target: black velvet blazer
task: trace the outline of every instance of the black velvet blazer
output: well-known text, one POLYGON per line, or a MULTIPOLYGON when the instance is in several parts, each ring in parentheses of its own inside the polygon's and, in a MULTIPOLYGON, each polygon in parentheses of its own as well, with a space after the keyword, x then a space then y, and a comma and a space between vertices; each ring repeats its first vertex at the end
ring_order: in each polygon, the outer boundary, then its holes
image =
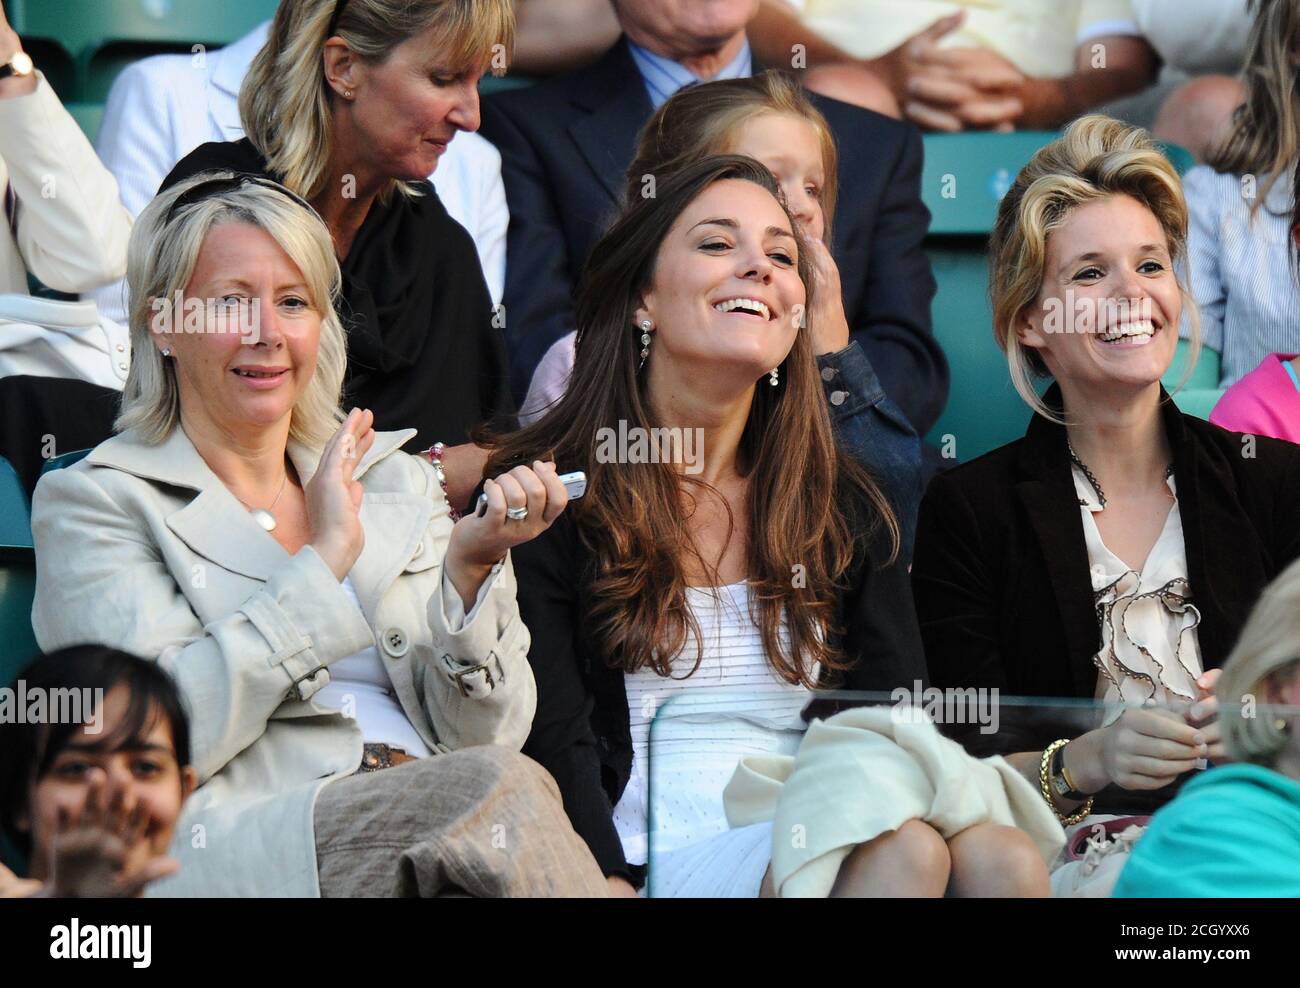
MULTIPOLYGON (((913 595, 934 687, 999 689, 1000 696, 1093 698, 1099 671, 1093 660, 1101 646, 1101 627, 1092 590, 1090 568, 1064 428, 1035 415, 1025 437, 934 478, 920 508, 912 577, 913 595)), ((1204 669, 1223 665, 1264 586, 1300 554, 1300 446, 1230 432, 1183 413, 1162 394, 1162 418, 1172 449, 1191 597, 1201 616, 1197 635, 1204 669)), ((1058 738, 1076 736, 1098 726, 1095 709, 1061 703, 1026 705, 1000 703, 997 733, 986 737, 969 726, 944 727, 975 756, 1039 750, 1058 738)), ((1123 790, 1112 784, 1096 796, 1095 813, 1150 813, 1173 796, 1189 776, 1154 791, 1123 790)), ((1045 399, 1060 408, 1059 389, 1053 385, 1045 399)))
MULTIPOLYGON (((1099 672, 1092 659, 1101 647, 1101 632, 1094 602, 1082 521, 1073 482, 1064 428, 1035 415, 1025 437, 934 478, 920 508, 912 577, 913 591, 933 686, 999 688, 1004 695, 1094 697, 1099 672)), ((1262 589, 1300 553, 1300 446, 1233 433, 1181 412, 1165 399, 1161 415, 1172 449, 1192 601, 1200 612, 1199 643, 1205 669, 1222 666, 1262 589)), ((1059 407, 1059 389, 1054 385, 1045 398, 1059 407)))

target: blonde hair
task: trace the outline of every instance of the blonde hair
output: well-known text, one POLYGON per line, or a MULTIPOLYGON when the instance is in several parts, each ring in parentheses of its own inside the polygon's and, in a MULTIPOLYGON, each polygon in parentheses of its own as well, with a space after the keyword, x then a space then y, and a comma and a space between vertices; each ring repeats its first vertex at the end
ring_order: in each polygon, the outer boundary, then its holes
POLYGON ((1300 674, 1300 560, 1289 566, 1267 587, 1254 607, 1236 645, 1223 668, 1216 690, 1223 715, 1223 740, 1230 758, 1271 766, 1290 740, 1285 728, 1279 729, 1267 711, 1254 711, 1251 717, 1239 712, 1248 697, 1257 697, 1265 681, 1283 679, 1300 674))
POLYGON ((1102 115, 1088 115, 1073 122, 1060 137, 1039 150, 1019 174, 1000 204, 989 244, 990 260, 989 285, 995 340, 1007 357, 1011 379, 1018 393, 1037 414, 1062 425, 1064 420, 1039 397, 1032 379, 1051 376, 1040 354, 1022 344, 1016 333, 1016 320, 1037 300, 1044 281, 1049 235, 1065 224, 1073 208, 1118 195, 1130 196, 1151 211, 1165 233, 1183 305, 1191 325, 1191 350, 1183 380, 1189 375, 1200 352, 1200 328, 1195 305, 1178 270, 1186 253, 1188 218, 1181 180, 1168 159, 1157 149, 1146 131, 1102 115))
POLYGON ((207 172, 192 177, 158 195, 137 218, 128 246, 128 312, 133 355, 115 431, 135 430, 144 442, 154 444, 164 441, 180 423, 180 393, 173 362, 164 358, 152 340, 155 299, 170 301, 189 284, 207 235, 217 225, 240 222, 257 227, 272 237, 301 271, 312 307, 322 316, 316 371, 292 412, 290 439, 318 449, 333 435, 343 418, 339 405, 346 368, 346 336, 333 304, 342 282, 329 231, 315 212, 265 180, 253 181, 182 204, 172 215, 174 205, 191 188, 221 179, 236 179, 233 172, 207 172))
POLYGON ((1251 216, 1265 200, 1274 183, 1289 172, 1300 151, 1300 73, 1293 54, 1300 46, 1300 0, 1252 0, 1255 12, 1242 79, 1246 99, 1234 112, 1232 127, 1225 139, 1207 152, 1207 163, 1218 172, 1239 175, 1252 174, 1263 177, 1251 207, 1251 216))
POLYGON ((797 80, 787 73, 772 69, 751 77, 710 82, 682 89, 665 102, 648 121, 641 133, 636 154, 626 173, 625 205, 641 197, 642 182, 646 175, 665 175, 706 156, 735 153, 741 127, 757 117, 771 113, 791 116, 807 122, 818 135, 824 174, 820 200, 825 224, 823 240, 830 244, 837 185, 837 146, 829 125, 797 80))
MULTIPOLYGON (((239 101, 241 121, 248 138, 267 163, 268 170, 294 192, 309 200, 316 198, 326 181, 331 148, 330 127, 333 92, 324 74, 323 52, 329 37, 339 36, 364 64, 381 64, 397 46, 436 25, 451 68, 477 66, 499 43, 509 53, 514 39, 514 15, 510 0, 281 0, 266 43, 253 61, 241 87, 239 101)), ((419 193, 419 183, 391 182, 382 194, 385 200, 394 189, 409 195, 419 193)))

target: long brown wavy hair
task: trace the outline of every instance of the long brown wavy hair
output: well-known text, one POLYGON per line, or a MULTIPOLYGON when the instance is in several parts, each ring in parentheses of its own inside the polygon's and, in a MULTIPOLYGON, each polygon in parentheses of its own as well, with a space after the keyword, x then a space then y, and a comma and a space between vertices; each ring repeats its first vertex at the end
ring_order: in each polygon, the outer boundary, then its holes
MULTIPOLYGON (((575 363, 568 391, 547 415, 519 432, 487 440, 493 449, 484 475, 495 475, 521 463, 553 458, 563 471, 586 471, 588 494, 567 509, 593 559, 588 625, 607 663, 629 672, 645 668, 667 677, 690 632, 697 642, 694 672, 703 658, 703 640, 686 599, 685 561, 694 559, 716 587, 717 569, 703 558, 689 531, 690 505, 697 494, 717 491, 668 463, 606 463, 596 457, 600 429, 672 427, 656 419, 647 398, 634 313, 643 294, 652 288, 660 247, 680 214, 715 182, 737 178, 763 187, 786 209, 772 173, 751 157, 711 156, 657 178, 656 196, 633 200, 591 252, 577 291, 575 363)), ((740 520, 748 536, 747 572, 767 657, 783 680, 815 687, 814 665, 831 674, 851 664, 834 645, 838 593, 875 530, 885 525, 892 563, 898 548, 898 525, 884 496, 865 470, 837 448, 809 333, 802 329, 780 368, 778 387, 757 386, 738 452, 737 468, 749 483, 747 516, 740 520), (785 644, 780 633, 784 617, 790 640, 785 644)), ((810 300, 814 287, 810 260, 800 240, 798 270, 810 300)))
POLYGON ((1253 174, 1259 178, 1259 188, 1250 209, 1252 215, 1266 199, 1274 183, 1288 173, 1300 152, 1300 68, 1295 55, 1300 46, 1300 0, 1251 0, 1255 16, 1248 42, 1248 51, 1242 78, 1245 89, 1245 101, 1234 113, 1232 128, 1223 142, 1208 152, 1206 162, 1218 172, 1239 175, 1253 174))

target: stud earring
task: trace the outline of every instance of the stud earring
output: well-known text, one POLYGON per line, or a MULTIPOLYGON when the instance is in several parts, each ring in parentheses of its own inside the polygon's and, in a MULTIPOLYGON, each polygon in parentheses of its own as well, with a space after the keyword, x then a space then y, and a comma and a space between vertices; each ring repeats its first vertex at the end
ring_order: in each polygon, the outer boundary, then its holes
POLYGON ((171 356, 172 352, 170 348, 165 348, 160 352, 165 359, 171 356))
POLYGON ((352 99, 353 95, 353 91, 349 89, 345 89, 344 95, 346 99, 352 99))
POLYGON ((779 382, 778 373, 779 368, 774 367, 771 371, 769 377, 769 384, 774 387, 778 385, 779 382))
POLYGON ((650 330, 653 328, 653 324, 649 319, 641 320, 640 327, 642 331, 641 338, 642 349, 640 353, 640 367, 643 367, 648 356, 649 349, 651 342, 650 330))

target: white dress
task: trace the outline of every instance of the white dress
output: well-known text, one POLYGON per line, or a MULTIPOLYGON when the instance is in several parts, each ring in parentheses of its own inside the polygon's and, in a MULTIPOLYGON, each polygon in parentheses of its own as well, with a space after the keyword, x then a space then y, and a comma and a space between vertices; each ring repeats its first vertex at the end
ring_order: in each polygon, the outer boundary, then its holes
POLYGON ((613 815, 629 864, 648 864, 647 893, 652 896, 756 897, 771 856, 771 825, 766 823, 734 829, 727 827, 722 795, 742 756, 794 753, 804 730, 799 714, 811 696, 804 687, 780 680, 767 659, 758 626, 749 613, 750 593, 746 583, 710 589, 688 588, 687 597, 705 644, 702 664, 692 673, 697 648, 689 630, 685 647, 673 664, 674 677, 662 677, 647 669, 625 676, 634 756, 630 779, 613 815))

